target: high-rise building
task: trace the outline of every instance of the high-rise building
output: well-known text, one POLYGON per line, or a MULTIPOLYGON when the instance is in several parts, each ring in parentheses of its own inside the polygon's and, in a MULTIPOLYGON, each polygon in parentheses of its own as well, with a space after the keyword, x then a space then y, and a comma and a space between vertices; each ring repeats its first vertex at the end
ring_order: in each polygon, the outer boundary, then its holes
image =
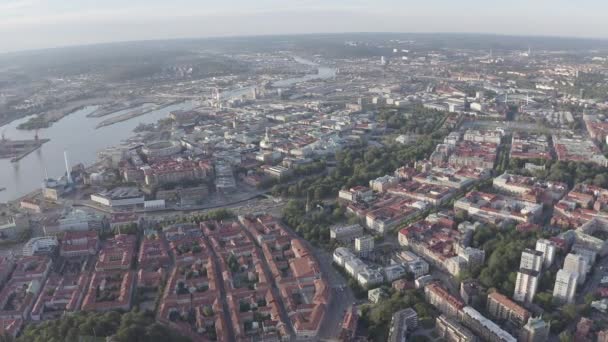
POLYGON ((539 272, 541 271, 543 263, 543 254, 541 251, 529 249, 525 249, 521 255, 520 265, 520 269, 524 269, 533 270, 539 272))
POLYGON ((374 240, 373 236, 367 235, 365 236, 355 238, 355 249, 358 253, 359 255, 364 257, 367 256, 373 251, 374 247, 374 240))
POLYGON ((562 269, 557 272, 553 293, 554 300, 555 300, 561 303, 572 303, 576 292, 578 274, 564 269, 562 269))
POLYGON ((587 261, 583 256, 571 253, 569 253, 564 260, 564 264, 563 269, 577 274, 578 278, 577 279, 577 284, 580 285, 584 284, 586 279, 587 261))
POLYGON ((527 323, 522 329, 520 337, 519 342, 543 342, 548 340, 550 329, 550 324, 546 323, 542 318, 530 318, 527 323))
POLYGON ((517 275, 516 284, 514 293, 513 297, 516 301, 525 302, 531 303, 534 297, 537 290, 539 279, 539 272, 534 270, 526 269, 520 269, 517 275))
POLYGON ((556 245, 552 241, 545 239, 539 239, 536 243, 536 250, 543 253, 543 263, 545 268, 550 267, 553 263, 555 258, 556 250, 556 245))

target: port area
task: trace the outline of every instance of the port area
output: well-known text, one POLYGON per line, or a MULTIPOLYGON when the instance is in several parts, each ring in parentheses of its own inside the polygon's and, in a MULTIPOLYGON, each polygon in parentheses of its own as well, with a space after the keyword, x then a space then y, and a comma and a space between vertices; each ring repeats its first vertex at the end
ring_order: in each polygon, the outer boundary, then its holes
POLYGON ((165 102, 161 104, 155 104, 149 107, 141 108, 122 114, 106 119, 97 124, 95 128, 99 128, 107 126, 132 119, 133 118, 141 116, 154 111, 162 109, 181 102, 180 100, 175 101, 165 102))
POLYGON ((47 139, 21 140, 12 140, 4 139, 0 141, 0 159, 6 159, 10 158, 12 163, 18 161, 39 148, 45 143, 51 140, 47 139))

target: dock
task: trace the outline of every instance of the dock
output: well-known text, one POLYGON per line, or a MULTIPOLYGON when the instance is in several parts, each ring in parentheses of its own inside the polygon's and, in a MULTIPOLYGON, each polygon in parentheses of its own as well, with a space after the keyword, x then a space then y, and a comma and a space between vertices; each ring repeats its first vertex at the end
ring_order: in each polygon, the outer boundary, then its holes
POLYGON ((12 140, 4 139, 0 141, 0 159, 6 159, 10 158, 12 163, 17 162, 25 157, 34 151, 38 149, 45 143, 51 140, 47 139, 21 140, 12 140))

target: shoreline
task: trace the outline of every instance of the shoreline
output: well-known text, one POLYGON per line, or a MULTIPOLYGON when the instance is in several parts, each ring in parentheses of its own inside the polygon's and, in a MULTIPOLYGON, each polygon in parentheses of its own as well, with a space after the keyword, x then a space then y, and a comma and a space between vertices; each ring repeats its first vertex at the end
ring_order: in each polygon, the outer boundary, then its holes
POLYGON ((184 102, 181 100, 173 101, 155 106, 151 108, 135 111, 119 115, 105 120, 101 122, 96 125, 96 129, 108 126, 142 116, 152 112, 166 108, 173 105, 178 104, 184 102))
MULTIPOLYGON (((54 109, 38 114, 25 115, 10 122, 28 117, 31 118, 15 128, 22 131, 33 131, 50 128, 53 124, 66 117, 84 108, 96 105, 104 100, 104 98, 91 98, 84 100, 76 101, 70 104, 69 102, 63 107, 59 109, 54 109), (36 120, 39 118, 44 123, 44 127, 19 127, 23 125, 27 125, 32 120, 36 120)), ((11 124, 9 123, 5 124, 6 125, 11 124)))

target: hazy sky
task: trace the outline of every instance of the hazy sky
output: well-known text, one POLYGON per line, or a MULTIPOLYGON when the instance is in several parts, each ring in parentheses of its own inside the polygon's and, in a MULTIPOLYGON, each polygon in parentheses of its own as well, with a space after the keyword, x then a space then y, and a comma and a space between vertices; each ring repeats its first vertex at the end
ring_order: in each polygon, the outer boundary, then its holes
POLYGON ((0 52, 91 43, 135 40, 261 34, 337 32, 468 32, 531 35, 552 35, 608 38, 608 1, 602 0, 370 0, 181 0, 0 0, 0 52))

